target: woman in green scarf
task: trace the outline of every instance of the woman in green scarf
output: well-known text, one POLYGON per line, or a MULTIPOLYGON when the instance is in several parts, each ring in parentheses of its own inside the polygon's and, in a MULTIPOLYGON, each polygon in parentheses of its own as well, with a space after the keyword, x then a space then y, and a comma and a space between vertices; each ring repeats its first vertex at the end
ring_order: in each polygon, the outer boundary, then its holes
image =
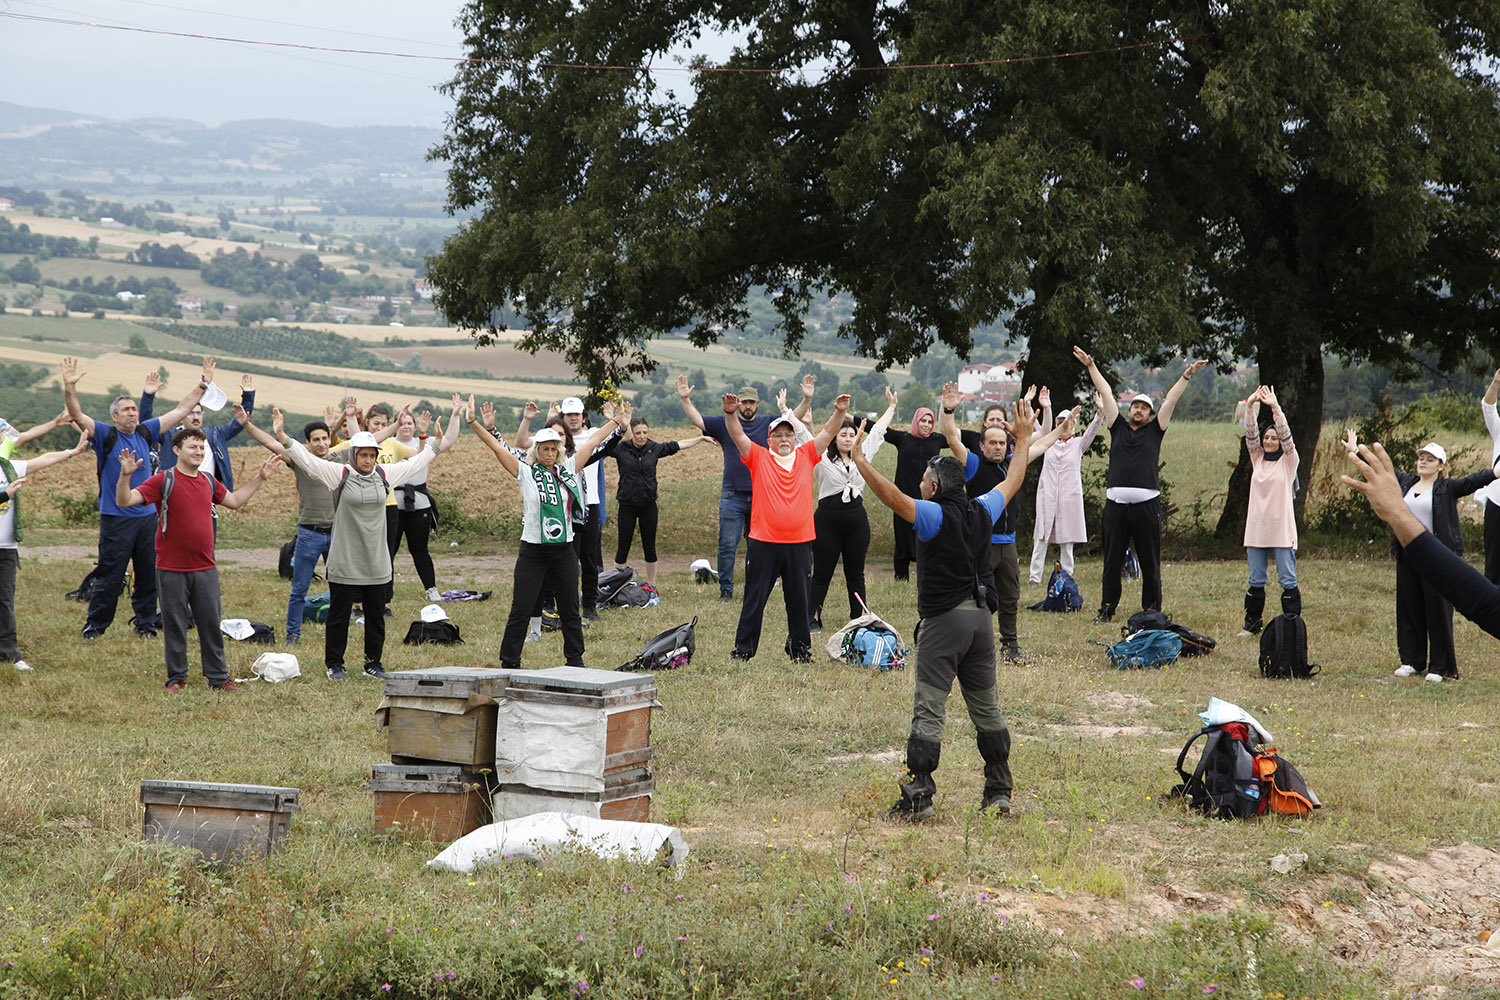
POLYGON ((531 613, 544 586, 556 595, 566 665, 582 667, 585 647, 578 600, 579 564, 571 543, 576 526, 584 522, 587 512, 575 467, 586 463, 596 447, 615 429, 619 417, 605 421, 573 455, 564 457, 564 433, 548 426, 533 437, 527 460, 520 460, 499 440, 477 423, 473 397, 469 397, 466 418, 509 475, 516 477, 523 500, 523 525, 510 610, 499 653, 501 668, 518 668, 531 613))

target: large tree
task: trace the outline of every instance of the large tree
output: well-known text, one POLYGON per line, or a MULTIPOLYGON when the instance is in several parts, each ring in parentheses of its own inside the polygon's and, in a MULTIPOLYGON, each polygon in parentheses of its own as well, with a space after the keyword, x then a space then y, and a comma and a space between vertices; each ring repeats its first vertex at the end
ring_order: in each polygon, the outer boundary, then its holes
POLYGON ((437 156, 450 159, 450 208, 479 211, 428 266, 441 309, 457 322, 487 331, 497 310, 518 307, 531 327, 525 345, 559 349, 594 383, 650 367, 648 338, 681 326, 701 345, 744 322, 746 296, 759 287, 771 292, 789 351, 797 348, 811 297, 842 290, 857 304, 840 332, 878 363, 905 362, 939 340, 967 356, 973 326, 1013 312, 1012 333, 1028 337, 1027 377, 1064 394, 1084 381, 1067 350, 1079 341, 1103 358, 1253 355, 1286 404, 1298 441, 1310 455, 1321 419, 1322 352, 1388 365, 1427 345, 1457 359, 1494 326, 1500 225, 1500 123, 1494 82, 1480 70, 1498 54, 1500 6, 1464 0, 1244 0, 1240 2, 981 0, 633 4, 617 0, 474 0, 462 15, 471 59, 448 87, 456 106, 437 156), (649 72, 579 69, 576 65, 649 66, 695 38, 720 31, 739 39, 723 70, 689 76, 690 99, 678 100, 649 72))

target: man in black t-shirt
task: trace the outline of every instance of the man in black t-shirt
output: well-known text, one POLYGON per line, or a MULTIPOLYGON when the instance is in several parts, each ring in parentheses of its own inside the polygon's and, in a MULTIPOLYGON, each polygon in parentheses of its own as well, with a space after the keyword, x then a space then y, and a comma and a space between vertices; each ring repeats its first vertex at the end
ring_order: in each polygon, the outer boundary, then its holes
POLYGON ((1133 547, 1139 564, 1142 582, 1141 608, 1160 610, 1162 598, 1160 567, 1162 521, 1158 470, 1161 442, 1179 399, 1193 375, 1206 366, 1207 360, 1192 362, 1167 393, 1158 412, 1150 396, 1141 393, 1132 398, 1126 415, 1120 412, 1115 394, 1090 355, 1075 345, 1073 355, 1083 364, 1102 399, 1101 411, 1111 435, 1105 502, 1101 528, 1104 563, 1100 607, 1095 623, 1111 621, 1121 594, 1121 573, 1127 548, 1133 547))

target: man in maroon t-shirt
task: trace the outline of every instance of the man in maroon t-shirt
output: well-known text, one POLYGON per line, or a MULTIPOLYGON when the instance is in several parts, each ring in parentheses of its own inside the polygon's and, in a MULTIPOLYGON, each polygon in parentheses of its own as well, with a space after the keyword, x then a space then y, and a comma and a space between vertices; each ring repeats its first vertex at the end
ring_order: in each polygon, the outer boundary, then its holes
POLYGON ((232 510, 240 508, 280 464, 280 456, 271 456, 251 479, 231 494, 215 477, 199 473, 207 448, 206 435, 199 428, 180 429, 171 442, 178 461, 173 469, 154 474, 132 490, 129 478, 144 462, 127 448, 120 453, 120 476, 116 485, 116 503, 121 507, 159 503, 156 537, 156 564, 164 632, 164 646, 167 675, 166 691, 175 693, 185 688, 188 675, 186 636, 189 611, 198 631, 203 673, 214 690, 234 692, 241 689, 229 676, 220 627, 220 587, 215 563, 213 505, 218 504, 232 510), (163 497, 168 471, 173 475, 170 493, 163 497))

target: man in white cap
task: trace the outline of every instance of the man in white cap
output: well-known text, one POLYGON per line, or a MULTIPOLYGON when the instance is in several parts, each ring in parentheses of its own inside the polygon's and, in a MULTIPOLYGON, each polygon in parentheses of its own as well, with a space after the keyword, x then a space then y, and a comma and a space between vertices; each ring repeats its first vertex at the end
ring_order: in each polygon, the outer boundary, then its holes
POLYGON ((1192 376, 1208 364, 1207 360, 1192 361, 1167 393, 1158 412, 1151 397, 1141 392, 1132 398, 1127 414, 1121 414, 1115 393, 1089 354, 1075 345, 1073 355, 1084 366, 1101 398, 1101 411, 1112 436, 1101 529, 1104 563, 1100 608, 1095 623, 1111 622, 1121 595, 1121 573, 1127 548, 1133 548, 1140 566, 1142 585, 1141 608, 1160 610, 1162 598, 1160 567, 1162 521, 1158 470, 1161 442, 1177 403, 1192 376))

